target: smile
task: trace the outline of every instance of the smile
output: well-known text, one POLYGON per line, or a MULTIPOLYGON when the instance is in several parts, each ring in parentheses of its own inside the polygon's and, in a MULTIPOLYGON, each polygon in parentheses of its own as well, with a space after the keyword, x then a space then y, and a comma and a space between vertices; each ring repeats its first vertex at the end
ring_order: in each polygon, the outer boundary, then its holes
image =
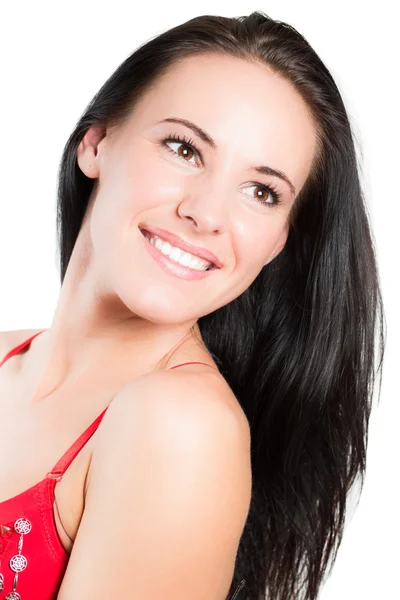
POLYGON ((165 270, 171 274, 184 279, 202 279, 217 269, 214 264, 197 256, 181 250, 181 249, 173 246, 163 239, 144 230, 140 230, 143 236, 146 248, 155 261, 165 270))

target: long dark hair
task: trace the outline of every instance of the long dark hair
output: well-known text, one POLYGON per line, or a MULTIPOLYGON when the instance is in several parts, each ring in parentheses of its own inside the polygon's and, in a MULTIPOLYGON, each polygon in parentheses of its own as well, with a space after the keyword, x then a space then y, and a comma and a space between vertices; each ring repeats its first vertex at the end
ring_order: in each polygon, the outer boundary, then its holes
POLYGON ((174 62, 187 56, 209 52, 262 63, 290 82, 306 103, 318 129, 318 156, 290 214, 290 230, 285 247, 273 261, 263 268, 251 286, 232 302, 198 320, 202 338, 244 410, 250 424, 253 489, 248 517, 241 537, 232 587, 244 578, 247 582, 239 597, 249 600, 273 600, 316 599, 325 577, 331 572, 343 534, 349 490, 360 475, 361 490, 365 479, 368 430, 376 373, 381 372, 385 343, 385 322, 374 248, 358 171, 355 144, 344 104, 331 74, 304 37, 293 27, 257 11, 244 17, 198 16, 144 43, 118 67, 89 104, 65 146, 59 172, 57 225, 62 282, 95 183, 81 172, 76 159, 77 147, 90 126, 123 124, 140 98, 174 62))

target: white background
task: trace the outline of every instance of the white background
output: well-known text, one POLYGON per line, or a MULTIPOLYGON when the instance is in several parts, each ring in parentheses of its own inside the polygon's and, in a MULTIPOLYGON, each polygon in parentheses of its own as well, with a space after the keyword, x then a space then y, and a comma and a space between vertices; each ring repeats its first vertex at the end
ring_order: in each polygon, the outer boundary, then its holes
POLYGON ((117 0, 105 3, 89 0, 63 2, 9 2, 2 7, 0 44, 1 78, 0 111, 1 116, 0 249, 0 330, 49 327, 59 291, 56 250, 56 177, 63 146, 90 99, 122 61, 140 44, 162 31, 200 14, 218 14, 229 17, 249 14, 254 10, 262 10, 272 17, 290 23, 306 37, 330 70, 340 89, 356 133, 362 167, 362 180, 369 208, 376 245, 385 306, 388 334, 381 399, 375 402, 371 420, 366 484, 359 504, 348 523, 333 571, 320 595, 321 600, 383 600, 400 599, 397 573, 400 565, 399 536, 399 449, 396 435, 399 430, 398 351, 396 340, 400 333, 398 312, 399 296, 399 173, 400 145, 398 77, 399 50, 397 24, 394 14, 395 2, 380 2, 371 9, 363 2, 285 2, 281 0, 265 2, 204 1, 200 3, 176 2, 161 3, 157 8, 151 3, 117 0))

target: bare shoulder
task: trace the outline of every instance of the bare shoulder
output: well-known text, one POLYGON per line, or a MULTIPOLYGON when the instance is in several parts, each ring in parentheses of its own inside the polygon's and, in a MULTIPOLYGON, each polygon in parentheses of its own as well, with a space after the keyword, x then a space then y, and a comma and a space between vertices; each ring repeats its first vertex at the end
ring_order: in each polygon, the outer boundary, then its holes
POLYGON ((229 386, 218 375, 183 371, 158 371, 137 379, 121 390, 113 400, 97 432, 87 479, 84 511, 59 598, 68 600, 82 593, 89 599, 130 589, 132 597, 175 599, 226 598, 233 577, 238 547, 247 517, 251 494, 250 442, 245 420, 235 406, 229 386))
POLYGON ((163 370, 150 373, 131 382, 121 390, 112 402, 103 420, 102 429, 98 434, 99 443, 107 446, 113 443, 121 435, 132 435, 133 431, 165 439, 171 435, 171 442, 180 450, 188 444, 193 446, 195 440, 203 446, 202 450, 210 459, 215 460, 215 452, 224 457, 224 466, 235 470, 237 484, 245 496, 251 494, 251 477, 250 454, 251 439, 249 423, 239 403, 228 384, 220 374, 199 371, 177 370, 163 370), (239 482, 238 477, 244 479, 239 482))
POLYGON ((109 428, 129 427, 141 416, 153 416, 152 425, 164 428, 168 422, 177 431, 182 427, 182 433, 192 429, 203 430, 203 434, 213 432, 221 442, 225 439, 235 443, 238 449, 246 455, 250 455, 250 430, 248 421, 240 405, 233 392, 221 374, 200 369, 182 370, 163 370, 149 373, 131 382, 121 390, 113 401, 105 418, 110 422, 109 428))
POLYGON ((9 330, 0 332, 0 355, 3 356, 11 349, 25 340, 36 333, 43 330, 40 328, 35 329, 31 329, 9 330))

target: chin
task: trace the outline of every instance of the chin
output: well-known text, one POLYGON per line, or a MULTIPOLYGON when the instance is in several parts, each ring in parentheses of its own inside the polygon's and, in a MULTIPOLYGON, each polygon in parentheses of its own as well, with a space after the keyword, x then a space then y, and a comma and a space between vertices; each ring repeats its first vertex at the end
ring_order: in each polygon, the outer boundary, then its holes
POLYGON ((133 293, 131 289, 128 293, 119 294, 121 299, 129 310, 135 315, 143 319, 159 324, 171 325, 178 324, 191 320, 197 320, 201 315, 198 314, 198 307, 195 306, 195 302, 190 302, 190 298, 177 298, 176 294, 168 295, 164 286, 161 288, 153 285, 147 288, 143 287, 133 293))

